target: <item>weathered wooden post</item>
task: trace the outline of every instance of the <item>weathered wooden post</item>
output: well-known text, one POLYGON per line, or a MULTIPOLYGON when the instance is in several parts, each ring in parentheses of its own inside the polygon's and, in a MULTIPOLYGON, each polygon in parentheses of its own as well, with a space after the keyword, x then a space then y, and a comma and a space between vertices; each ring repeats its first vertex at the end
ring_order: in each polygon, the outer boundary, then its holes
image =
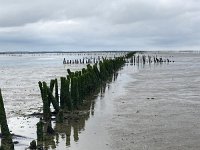
POLYGON ((133 63, 133 57, 131 57, 130 62, 132 65, 133 63))
POLYGON ((151 56, 148 56, 149 64, 151 64, 151 56))
MULTIPOLYGON (((47 87, 48 93, 48 101, 51 105, 51 102, 54 108, 56 113, 59 112, 59 104, 56 99, 53 95, 51 89, 50 91, 49 87, 47 87)), ((50 105, 49 106, 50 108, 50 105)))
POLYGON ((36 125, 37 127, 37 140, 39 141, 43 141, 44 137, 43 132, 44 122, 43 124, 41 117, 40 120, 36 125))
POLYGON ((78 82, 77 77, 73 77, 71 80, 71 96, 73 103, 74 108, 76 108, 77 110, 79 102, 78 101, 79 97, 78 88, 78 82))
POLYGON ((83 92, 82 81, 82 75, 79 75, 77 79, 78 85, 79 101, 78 99, 80 105, 81 104, 83 103, 83 97, 82 90, 83 92))
POLYGON ((2 149, 9 150, 14 150, 14 145, 12 141, 12 137, 11 135, 8 127, 6 115, 4 106, 3 99, 1 91, 1 88, 0 90, 0 120, 1 130, 2 138, 4 139, 4 143, 2 145, 2 149))
POLYGON ((71 78, 72 74, 72 73, 70 69, 67 69, 68 74, 71 78))
POLYGON ((1 130, 2 136, 6 138, 6 137, 10 137, 11 136, 8 126, 6 116, 5 110, 4 106, 3 99, 1 92, 1 88, 0 91, 0 120, 1 130))
POLYGON ((139 54, 137 57, 137 62, 139 65, 139 54))
POLYGON ((65 122, 64 121, 64 113, 62 109, 61 108, 56 117, 56 122, 61 123, 65 122))
POLYGON ((66 100, 66 105, 69 111, 71 111, 73 109, 71 97, 69 89, 70 81, 71 80, 66 80, 65 82, 66 92, 65 90, 66 94, 66 98, 67 102, 66 100))
POLYGON ((66 88, 65 90, 66 86, 65 88, 65 82, 66 78, 64 77, 59 78, 61 79, 61 83, 60 94, 60 108, 63 109, 65 108, 66 94, 65 92, 66 88))
POLYGON ((61 77, 61 82, 60 97, 60 105, 61 109, 65 109, 67 107, 70 112, 72 109, 72 103, 70 94, 69 89, 69 83, 70 85, 69 79, 64 78, 66 77, 61 77))
POLYGON ((55 80, 55 98, 58 103, 59 103, 59 99, 58 88, 58 82, 56 78, 55 80))
POLYGON ((29 147, 31 150, 36 149, 37 149, 36 141, 34 139, 31 143, 30 141, 30 146, 29 147))
POLYGON ((48 90, 46 82, 43 82, 43 92, 42 90, 43 94, 43 97, 42 95, 43 99, 43 117, 45 121, 48 121, 51 117, 51 113, 49 103, 50 103, 48 97, 48 90))
MULTIPOLYGON (((44 128, 44 130, 48 133, 52 134, 54 131, 51 125, 51 114, 50 105, 49 105, 51 101, 53 104, 53 99, 52 92, 51 92, 49 87, 47 86, 46 82, 41 83, 39 80, 39 86, 41 91, 43 103, 43 118, 46 123, 47 128, 44 128)), ((39 140, 44 140, 42 139, 43 137, 43 124, 41 123, 43 123, 40 119, 40 122, 38 122, 37 127, 37 133, 39 137, 39 140), (41 130, 42 132, 40 135, 41 130)))
POLYGON ((146 62, 146 56, 144 55, 142 56, 143 64, 147 63, 146 62))
POLYGON ((50 80, 50 91, 53 92, 54 84, 55 84, 55 80, 51 79, 53 80, 50 80))

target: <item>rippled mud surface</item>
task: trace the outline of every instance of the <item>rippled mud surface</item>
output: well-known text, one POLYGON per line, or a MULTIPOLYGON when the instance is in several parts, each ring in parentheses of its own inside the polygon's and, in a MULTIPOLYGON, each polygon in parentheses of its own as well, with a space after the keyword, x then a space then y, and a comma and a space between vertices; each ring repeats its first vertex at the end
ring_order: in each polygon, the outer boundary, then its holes
POLYGON ((200 145, 199 141, 200 135, 200 91, 199 93, 200 85, 200 53, 180 53, 176 54, 169 54, 174 56, 175 63, 168 64, 148 65, 138 67, 138 72, 133 73, 131 72, 126 73, 131 78, 125 87, 126 95, 115 100, 114 108, 116 113, 114 113, 109 126, 108 131, 112 138, 111 149, 157 150, 186 150, 191 149, 193 150, 200 149, 200 145))
MULTIPOLYGON (((200 54, 192 52, 188 53, 179 53, 175 52, 171 53, 166 52, 162 53, 149 53, 149 55, 156 55, 166 57, 174 60, 174 63, 144 64, 126 64, 123 69, 119 71, 117 79, 107 84, 102 92, 96 93, 91 101, 90 107, 85 115, 81 118, 75 121, 66 121, 62 124, 52 123, 57 134, 52 136, 46 137, 49 139, 43 143, 47 149, 92 150, 117 150, 176 150, 200 149, 200 145, 199 141, 200 137, 200 79, 200 54)), ((40 118, 25 115, 40 111, 42 104, 37 82, 40 80, 50 81, 50 79, 66 75, 66 68, 77 70, 85 66, 83 65, 69 65, 63 66, 62 61, 63 57, 68 57, 61 55, 47 55, 43 54, 42 56, 35 56, 26 55, 16 57, 12 56, 12 61, 5 63, 10 56, 0 56, 1 67, 0 86, 1 86, 6 108, 10 130, 16 135, 20 135, 23 137, 17 137, 13 140, 20 143, 15 145, 15 149, 25 149, 33 139, 36 139, 36 124, 40 118), (15 59, 15 65, 11 64, 15 59), (23 63, 23 60, 28 63, 23 63)), ((83 57, 78 55, 69 57, 83 57)))

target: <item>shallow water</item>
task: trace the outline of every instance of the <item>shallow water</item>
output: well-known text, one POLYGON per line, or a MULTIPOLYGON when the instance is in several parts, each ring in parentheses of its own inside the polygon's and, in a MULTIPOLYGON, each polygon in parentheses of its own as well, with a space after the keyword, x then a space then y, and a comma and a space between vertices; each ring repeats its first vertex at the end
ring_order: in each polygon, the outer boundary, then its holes
MULTIPOLYGON (((102 149, 108 150, 119 149, 149 150, 182 149, 200 149, 199 139, 200 135, 200 120, 199 122, 200 110, 199 92, 200 86, 200 54, 198 53, 156 52, 148 55, 156 55, 172 59, 174 63, 135 65, 127 64, 119 73, 117 80, 108 84, 104 93, 99 93, 91 103, 91 108, 88 115, 77 122, 67 122, 63 125, 52 123, 58 134, 52 137, 44 144, 50 149, 71 149, 75 150, 102 149)), ((52 78, 62 76, 66 74, 66 68, 71 67, 75 70, 84 67, 79 65, 73 65, 65 67, 61 64, 63 56, 55 55, 44 55, 40 58, 36 64, 31 67, 27 65, 16 67, 11 63, 3 69, 3 72, 8 70, 10 77, 4 73, 0 80, 5 101, 5 106, 9 117, 8 124, 13 133, 28 137, 15 140, 20 142, 14 147, 17 149, 23 149, 28 146, 31 141, 36 138, 36 132, 35 125, 39 118, 24 118, 19 114, 27 114, 38 111, 41 106, 41 100, 37 83, 40 79, 48 81, 52 78), (16 84, 17 90, 11 81, 12 77, 16 84), (44 70, 43 65, 49 67, 44 70), (21 67, 21 75, 18 73, 21 67), (31 78, 27 75, 31 75, 31 78)), ((23 58, 27 60, 33 57, 23 58)))

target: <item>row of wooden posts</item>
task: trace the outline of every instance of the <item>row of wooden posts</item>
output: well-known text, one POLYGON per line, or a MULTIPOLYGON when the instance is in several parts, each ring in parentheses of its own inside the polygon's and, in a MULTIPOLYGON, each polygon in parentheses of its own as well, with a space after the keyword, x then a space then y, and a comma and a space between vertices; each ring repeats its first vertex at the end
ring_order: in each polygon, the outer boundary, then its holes
POLYGON ((94 58, 88 59, 83 59, 85 58, 81 59, 70 60, 66 60, 64 57, 63 64, 86 64, 97 63, 101 60, 99 59, 94 58))
POLYGON ((141 63, 143 64, 150 63, 148 64, 155 63, 163 63, 167 62, 165 63, 173 62, 175 62, 169 59, 170 58, 165 58, 165 59, 161 57, 159 57, 156 55, 157 56, 153 56, 147 55, 149 56, 143 55, 139 55, 135 56, 135 54, 132 58, 131 56, 130 63, 134 64, 138 63, 137 64, 141 63))
POLYGON ((85 98, 95 92, 95 90, 101 87, 102 83, 105 83, 109 78, 113 76, 113 74, 121 68, 125 63, 126 58, 129 58, 134 55, 134 51, 124 56, 118 57, 113 58, 115 59, 104 59, 97 64, 92 65, 88 64, 87 67, 82 69, 81 71, 71 72, 70 69, 67 69, 68 75, 60 78, 60 87, 58 85, 58 79, 52 79, 49 86, 44 82, 39 81, 39 86, 43 103, 43 118, 37 124, 37 137, 38 141, 44 140, 43 133, 52 133, 54 132, 51 126, 51 112, 50 105, 52 105, 55 110, 56 116, 56 121, 62 123, 64 120, 64 112, 73 112, 81 109, 81 107, 84 102, 85 98), (44 132, 44 120, 48 125, 44 132), (60 88, 60 92, 59 91, 60 88))
MULTIPOLYGON (((117 71, 124 65, 126 59, 131 57, 134 55, 134 51, 127 54, 127 55, 119 57, 115 57, 114 59, 104 59, 97 64, 96 62, 92 67, 89 63, 85 69, 84 67, 81 71, 71 72, 68 68, 68 76, 60 78, 61 83, 59 89, 58 83, 58 79, 51 79, 49 87, 46 82, 38 82, 41 93, 43 104, 43 116, 37 124, 37 141, 41 141, 45 140, 43 133, 55 133, 51 125, 51 111, 50 106, 52 104, 56 114, 56 121, 62 123, 64 119, 64 114, 67 110, 67 112, 72 112, 80 109, 82 104, 84 103, 84 99, 88 96, 92 94, 96 89, 101 87, 102 83, 104 83, 117 71), (60 88, 60 95, 58 90, 59 90, 60 88)), ((2 94, 0 88, 0 120, 1 132, 0 137, 2 137, 0 150, 14 150, 14 145, 12 140, 12 136, 9 130, 6 117, 2 94)), ((36 142, 34 139, 30 144, 30 148, 32 149, 36 148, 36 142)))
MULTIPOLYGON (((72 59, 67 60, 69 59, 66 60, 64 57, 63 62, 63 64, 90 64, 94 63, 92 64, 98 63, 103 60, 108 58, 106 57, 108 56, 105 57, 101 56, 103 57, 94 58, 96 57, 86 58, 88 57, 80 59, 75 59, 74 60, 72 59)), ((115 54, 114 57, 115 59, 115 54)))

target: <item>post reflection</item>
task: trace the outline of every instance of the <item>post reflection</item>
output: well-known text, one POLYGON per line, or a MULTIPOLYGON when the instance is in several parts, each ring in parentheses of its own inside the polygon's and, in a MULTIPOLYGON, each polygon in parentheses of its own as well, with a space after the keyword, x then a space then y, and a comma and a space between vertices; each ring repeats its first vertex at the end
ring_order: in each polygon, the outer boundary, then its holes
MULTIPOLYGON (((37 142, 39 147, 42 147, 48 150, 49 149, 56 149, 57 146, 59 146, 60 142, 64 140, 65 144, 66 147, 70 147, 72 141, 77 142, 79 141, 79 134, 85 130, 85 122, 91 117, 89 116, 94 116, 95 108, 95 100, 99 98, 98 97, 101 99, 106 91, 109 90, 108 85, 110 83, 105 84, 104 82, 99 90, 95 92, 92 96, 88 97, 87 98, 86 103, 83 104, 82 108, 80 108, 80 110, 76 112, 73 113, 75 114, 73 117, 65 116, 64 122, 63 123, 59 123, 54 120, 53 119, 52 124, 53 125, 49 124, 48 125, 53 127, 54 133, 52 134, 44 133, 44 141, 42 142, 39 141, 37 142)), ((118 75, 116 72, 110 80, 110 82, 114 81, 117 79, 118 75)), ((49 127, 45 123, 44 128, 45 128, 49 127)))

